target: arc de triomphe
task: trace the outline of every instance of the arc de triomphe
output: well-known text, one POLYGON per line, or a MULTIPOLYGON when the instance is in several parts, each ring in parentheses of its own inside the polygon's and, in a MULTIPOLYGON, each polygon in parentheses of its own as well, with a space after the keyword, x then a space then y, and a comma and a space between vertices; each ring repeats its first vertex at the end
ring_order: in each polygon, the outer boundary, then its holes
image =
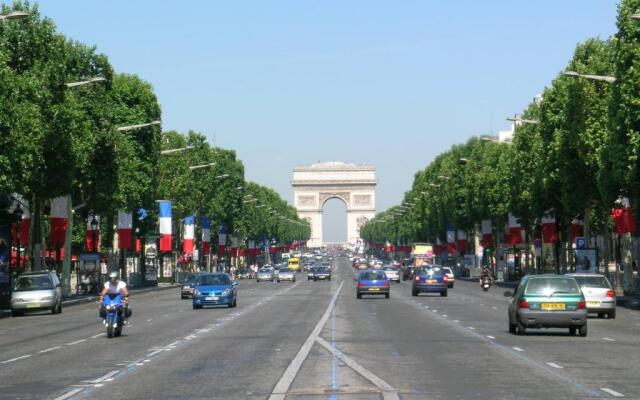
POLYGON ((377 182, 375 175, 375 167, 371 165, 358 165, 340 162, 328 162, 304 166, 294 167, 292 184, 294 191, 294 203, 300 217, 309 221, 311 225, 311 237, 308 243, 308 247, 321 247, 323 243, 323 207, 326 201, 332 198, 340 199, 346 204, 347 212, 347 241, 352 244, 358 243, 359 235, 359 230, 362 225, 375 216, 375 189, 377 182))

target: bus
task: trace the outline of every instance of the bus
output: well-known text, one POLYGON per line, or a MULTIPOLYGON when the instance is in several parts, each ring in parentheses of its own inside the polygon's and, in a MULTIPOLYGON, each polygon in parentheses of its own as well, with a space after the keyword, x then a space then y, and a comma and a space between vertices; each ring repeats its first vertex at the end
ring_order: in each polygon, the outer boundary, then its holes
POLYGON ((296 272, 299 272, 300 270, 300 259, 296 257, 290 257, 288 260, 288 268, 296 272))

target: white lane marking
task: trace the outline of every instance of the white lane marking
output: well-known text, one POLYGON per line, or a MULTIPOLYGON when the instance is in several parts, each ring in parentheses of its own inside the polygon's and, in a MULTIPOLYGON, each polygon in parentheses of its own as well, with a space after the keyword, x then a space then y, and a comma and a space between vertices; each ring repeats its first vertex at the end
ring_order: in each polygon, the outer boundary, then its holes
POLYGON ((105 336, 105 333, 101 333, 94 335, 89 338, 96 338, 101 336, 105 336))
POLYGON ((317 337, 316 341, 328 350, 344 363, 383 391, 383 399, 399 399, 397 392, 398 391, 385 381, 361 365, 351 358, 347 356, 338 349, 333 346, 321 337, 317 337))
POLYGON ((91 383, 99 383, 104 381, 112 377, 120 372, 119 370, 114 370, 101 377, 90 381, 86 381, 86 382, 91 383))
POLYGON ((601 388, 601 390, 615 397, 624 397, 625 395, 616 391, 613 390, 609 388, 601 388))
POLYGON ((21 356, 7 360, 0 362, 0 364, 5 364, 14 362, 19 360, 22 359, 27 358, 32 356, 30 355, 25 355, 21 356))
POLYGON ((603 340, 613 342, 617 341, 616 340, 611 338, 605 337, 604 336, 603 340))
POLYGON ((445 314, 441 315, 446 318, 447 317, 449 316, 445 314))
POLYGON ((459 323, 460 321, 456 319, 454 319, 454 322, 459 323))
POLYGON ((176 341, 171 343, 165 346, 165 347, 169 348, 170 347, 174 347, 182 342, 182 340, 178 340, 176 341))
POLYGON ((497 310, 497 307, 496 306, 492 306, 492 309, 497 310))
POLYGON ((164 314, 163 317, 167 317, 170 315, 168 314, 164 314))
POLYGON ((489 335, 487 335, 487 338, 494 340, 496 339, 496 337, 489 335))
POLYGON ((184 337, 185 340, 189 340, 193 339, 197 337, 196 335, 189 335, 184 337))
POLYGON ((146 322, 150 322, 154 319, 152 318, 148 319, 147 318, 146 322))
POLYGON ((555 363, 551 362, 547 362, 546 364, 554 368, 561 369, 563 369, 563 367, 555 363))
POLYGON ((432 311, 437 313, 439 311, 437 310, 433 309, 435 310, 432 310, 432 311))
POLYGON ((517 347, 513 347, 511 348, 517 351, 521 352, 525 351, 521 348, 517 347))
POLYGON ((79 339, 81 340, 77 340, 73 342, 67 343, 67 346, 71 346, 86 341, 86 339, 79 339))
POLYGON ((82 391, 84 389, 82 388, 77 388, 79 389, 74 389, 54 399, 55 400, 65 400, 69 398, 82 391))
POLYGON ((53 347, 39 351, 37 352, 40 354, 45 353, 56 350, 61 348, 61 346, 56 346, 54 347, 53 347))
POLYGON ((472 330, 476 330, 475 329, 473 326, 469 326, 468 329, 472 330))
POLYGON ((424 307, 425 309, 429 309, 429 306, 425 305, 424 307))
POLYGON ((313 330, 296 355, 292 360, 279 380, 272 391, 269 400, 284 400, 288 391, 292 383, 303 364, 316 340, 329 317, 335 305, 338 296, 344 284, 343 280, 334 294, 325 312, 313 330))

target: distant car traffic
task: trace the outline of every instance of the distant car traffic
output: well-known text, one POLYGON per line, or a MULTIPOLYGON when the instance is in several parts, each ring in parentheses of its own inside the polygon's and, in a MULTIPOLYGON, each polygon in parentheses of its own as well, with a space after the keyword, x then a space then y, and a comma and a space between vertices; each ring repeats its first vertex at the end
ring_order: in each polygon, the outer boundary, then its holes
POLYGON ((191 298, 192 296, 193 287, 194 287, 198 277, 201 273, 191 273, 185 280, 183 284, 180 289, 181 297, 181 299, 191 298))
POLYGON ((39 271, 37 272, 26 272, 22 274, 16 279, 11 296, 11 312, 13 316, 23 315, 26 311, 38 311, 47 310, 54 314, 62 312, 62 296, 61 283, 55 271, 39 271))
POLYGON ((274 270, 270 267, 262 267, 258 272, 256 278, 256 282, 258 283, 262 281, 269 281, 273 282, 275 281, 275 277, 274 270))
POLYGON ((611 284, 604 275, 596 274, 577 274, 568 274, 576 279, 581 289, 586 302, 587 313, 595 313, 601 318, 605 316, 613 320, 616 316, 616 296, 611 284))
POLYGON ((314 270, 320 267, 313 265, 308 268, 307 276, 308 280, 313 280, 314 270))
POLYGON ((390 266, 388 266, 383 268, 383 270, 387 277, 390 281, 400 282, 400 274, 398 269, 390 266))
POLYGON ((331 281, 331 269, 327 267, 323 266, 314 269, 313 275, 313 279, 314 281, 323 280, 327 280, 331 281))
POLYGON ((587 336, 587 308, 585 299, 575 278, 567 275, 536 275, 532 276, 524 276, 513 293, 505 292, 506 295, 513 295, 508 309, 509 331, 521 335, 525 334, 528 328, 568 328, 570 335, 575 335, 577 331, 581 337, 587 336))
POLYGON ((295 272, 292 270, 288 268, 281 268, 277 277, 277 282, 286 281, 296 282, 295 276, 295 272))
POLYGON ((416 269, 412 282, 412 296, 417 296, 421 293, 440 293, 440 296, 444 297, 448 296, 448 278, 442 267, 438 266, 431 266, 427 267, 420 267, 416 269))
POLYGON ((390 283, 384 271, 378 270, 362 270, 359 274, 356 280, 357 284, 356 290, 357 298, 361 299, 363 295, 383 295, 388 299, 390 296, 390 283))
POLYGON ((193 309, 199 309, 205 306, 225 305, 231 308, 237 306, 237 282, 232 281, 231 277, 225 273, 206 273, 199 275, 193 289, 193 296, 192 301, 193 309))

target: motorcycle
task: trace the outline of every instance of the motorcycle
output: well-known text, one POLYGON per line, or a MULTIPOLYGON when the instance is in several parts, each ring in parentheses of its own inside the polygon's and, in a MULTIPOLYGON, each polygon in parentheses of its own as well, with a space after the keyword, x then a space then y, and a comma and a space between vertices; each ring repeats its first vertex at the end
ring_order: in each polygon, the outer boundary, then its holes
POLYGON ((481 281, 481 286, 482 288, 485 292, 488 291, 492 284, 491 279, 487 277, 483 277, 481 281))
POLYGON ((122 336, 121 335, 124 323, 124 315, 129 316, 130 312, 125 303, 121 294, 107 294, 103 298, 101 310, 101 315, 103 318, 103 323, 107 329, 107 337, 110 338, 122 336))

